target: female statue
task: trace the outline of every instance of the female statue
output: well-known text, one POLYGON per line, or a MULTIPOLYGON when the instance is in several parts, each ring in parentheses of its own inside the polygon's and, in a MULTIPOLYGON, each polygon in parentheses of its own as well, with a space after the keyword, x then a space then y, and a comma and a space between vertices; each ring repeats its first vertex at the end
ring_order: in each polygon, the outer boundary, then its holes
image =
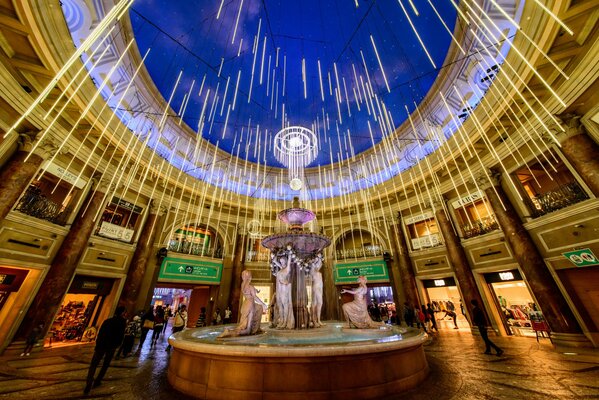
POLYGON ((354 295, 354 300, 350 302, 343 304, 342 308, 346 319, 348 321, 349 327, 353 327, 361 329, 376 328, 383 327, 385 324, 381 322, 376 322, 372 320, 368 312, 366 300, 367 288, 366 284, 368 279, 364 276, 360 276, 358 279, 359 286, 355 289, 343 289, 340 293, 349 293, 354 295))
POLYGON ((242 305, 238 325, 234 328, 225 329, 222 334, 217 337, 221 338, 241 336, 257 334, 260 330, 260 322, 262 314, 267 306, 258 296, 256 288, 251 283, 252 276, 250 270, 244 270, 241 275, 242 279, 241 292, 245 300, 242 305))
POLYGON ((322 325, 320 318, 323 301, 323 284, 322 273, 320 272, 323 262, 323 258, 322 253, 318 253, 316 257, 312 261, 311 259, 310 273, 312 280, 312 284, 311 311, 311 319, 314 327, 321 327, 322 325))
POLYGON ((277 308, 275 314, 278 320, 277 324, 277 328, 282 329, 293 329, 295 325, 295 320, 293 312, 291 282, 291 268, 295 253, 289 244, 285 250, 281 251, 276 256, 272 258, 271 263, 275 264, 274 270, 276 270, 276 295, 277 308))

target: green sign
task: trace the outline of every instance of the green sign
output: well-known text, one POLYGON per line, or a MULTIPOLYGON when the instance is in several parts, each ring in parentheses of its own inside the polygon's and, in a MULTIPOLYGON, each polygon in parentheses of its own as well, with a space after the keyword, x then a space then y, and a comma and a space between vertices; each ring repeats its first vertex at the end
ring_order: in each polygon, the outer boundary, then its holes
POLYGON ((568 260, 578 267, 584 267, 588 266, 599 265, 599 260, 589 248, 582 249, 563 253, 562 253, 568 260))
POLYGON ((223 266, 222 263, 199 260, 194 260, 178 258, 166 257, 161 265, 158 278, 162 281, 174 281, 213 284, 220 284, 223 266))
POLYGON ((389 282, 389 276, 386 263, 383 259, 378 259, 376 260, 363 261, 347 263, 340 263, 335 265, 335 274, 334 276, 335 284, 339 284, 356 283, 359 276, 366 276, 369 282, 389 282))

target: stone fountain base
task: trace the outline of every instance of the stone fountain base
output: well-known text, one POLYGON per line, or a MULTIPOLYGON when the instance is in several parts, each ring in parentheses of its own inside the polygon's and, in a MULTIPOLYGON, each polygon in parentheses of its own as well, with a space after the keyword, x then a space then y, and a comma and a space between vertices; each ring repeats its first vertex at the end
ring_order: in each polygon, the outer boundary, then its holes
POLYGON ((298 340, 282 331, 268 330, 262 335, 219 341, 212 340, 222 329, 206 328, 185 330, 168 338, 173 348, 168 373, 168 380, 174 388, 188 395, 203 399, 341 399, 379 399, 415 387, 427 377, 429 370, 422 345, 426 338, 425 334, 412 330, 400 332, 397 328, 388 331, 356 330, 343 329, 342 323, 328 322, 325 327, 306 331, 298 340))

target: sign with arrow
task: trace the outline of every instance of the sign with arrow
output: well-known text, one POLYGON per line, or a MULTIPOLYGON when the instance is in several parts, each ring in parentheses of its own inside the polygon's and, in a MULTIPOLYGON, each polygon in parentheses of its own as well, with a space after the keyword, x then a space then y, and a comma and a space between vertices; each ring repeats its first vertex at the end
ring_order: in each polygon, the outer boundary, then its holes
POLYGON ((334 268, 335 272, 334 276, 335 284, 341 284, 356 283, 358 276, 366 276, 369 282, 375 283, 380 282, 389 282, 389 276, 386 263, 383 259, 377 259, 375 260, 362 261, 346 263, 337 263, 334 268))
POLYGON ((159 281, 200 283, 211 284, 220 284, 222 276, 222 271, 223 267, 222 262, 217 262, 193 259, 189 259, 166 257, 161 265, 159 273, 159 281))

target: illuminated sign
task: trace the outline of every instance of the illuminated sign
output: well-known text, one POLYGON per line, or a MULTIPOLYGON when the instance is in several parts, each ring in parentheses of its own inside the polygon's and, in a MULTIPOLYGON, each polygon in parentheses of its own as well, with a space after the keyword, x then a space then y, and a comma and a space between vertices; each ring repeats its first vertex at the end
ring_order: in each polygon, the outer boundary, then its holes
POLYGON ((441 287, 445 286, 445 280, 443 279, 436 279, 438 280, 434 280, 435 287, 436 286, 441 287))
POLYGON ((508 281, 513 280, 515 279, 513 273, 511 272, 500 272, 499 275, 500 279, 504 281, 508 281))

